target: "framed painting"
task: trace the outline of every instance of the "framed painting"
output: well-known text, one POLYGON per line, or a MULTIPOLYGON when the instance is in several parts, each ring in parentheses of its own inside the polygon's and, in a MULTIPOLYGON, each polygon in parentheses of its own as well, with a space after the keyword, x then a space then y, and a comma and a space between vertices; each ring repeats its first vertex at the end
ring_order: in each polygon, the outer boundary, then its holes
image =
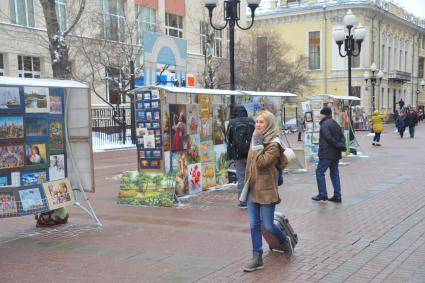
POLYGON ((61 115, 64 113, 64 89, 62 88, 52 88, 50 89, 49 98, 49 110, 50 114, 61 115))
POLYGON ((8 188, 6 189, 2 189, 0 192, 0 201, 1 199, 0 208, 0 218, 17 216, 18 210, 18 206, 17 199, 18 201, 17 193, 16 189, 12 188, 8 188))
POLYGON ((215 166, 215 163, 213 162, 209 162, 211 163, 203 163, 202 166, 201 175, 202 173, 202 190, 206 190, 215 186, 216 186, 215 166))
POLYGON ((25 144, 25 166, 30 169, 43 169, 49 166, 49 162, 47 150, 47 144, 45 143, 32 143, 28 144, 25 144))
POLYGON ((20 113, 24 112, 24 103, 23 96, 21 92, 19 87, 0 87, 0 113, 12 113, 20 112, 20 113))
POLYGON ((45 170, 31 171, 25 171, 21 173, 21 178, 23 187, 24 186, 28 186, 39 185, 44 183, 48 181, 48 171, 46 168, 45 170))
POLYGON ((186 105, 178 104, 170 104, 169 107, 170 119, 169 117, 170 122, 171 136, 171 151, 178 151, 186 149, 186 141, 185 143, 186 135, 186 105))
POLYGON ((19 115, 0 115, 0 142, 16 142, 23 141, 25 133, 24 128, 24 121, 23 116, 19 115))
POLYGON ((50 161, 48 170, 49 174, 49 180, 52 181, 56 180, 63 179, 66 177, 66 162, 65 155, 63 154, 53 154, 49 156, 50 161))
POLYGON ((47 203, 45 199, 44 194, 42 191, 41 185, 30 187, 22 187, 19 191, 18 189, 18 194, 19 198, 18 205, 19 214, 22 215, 36 214, 37 213, 48 211, 47 203))
POLYGON ((25 133, 26 141, 32 142, 43 141, 47 141, 49 138, 49 123, 48 114, 29 114, 25 115, 25 133))
POLYGON ((311 111, 307 112, 305 112, 305 122, 313 122, 313 116, 311 111))
POLYGON ((200 148, 199 152, 200 156, 200 159, 202 163, 207 162, 213 162, 214 160, 214 149, 213 142, 211 141, 200 142, 200 148))
POLYGON ((49 113, 50 109, 49 90, 48 88, 44 87, 24 87, 25 108, 25 112, 28 113, 49 113))
POLYGON ((9 144, 7 145, 0 145, 0 170, 11 169, 21 168, 24 167, 25 163, 25 155, 24 144, 9 144))
POLYGON ((201 141, 207 141, 212 139, 212 118, 202 118, 200 119, 201 125, 201 131, 200 135, 201 141))
POLYGON ((202 174, 201 170, 202 164, 200 163, 195 163, 197 164, 192 164, 188 166, 188 184, 189 194, 193 194, 198 193, 202 191, 202 174))
POLYGON ((190 104, 187 109, 188 121, 187 125, 188 127, 188 132, 190 135, 195 134, 199 134, 200 130, 200 126, 199 109, 199 105, 194 104, 190 104))
POLYGON ((69 179, 66 178, 64 179, 48 182, 43 184, 44 194, 45 194, 48 205, 51 210, 72 205, 75 203, 74 195, 69 179))
POLYGON ((49 152, 59 153, 64 151, 65 144, 64 141, 64 124, 62 119, 56 119, 51 117, 49 121, 49 152))

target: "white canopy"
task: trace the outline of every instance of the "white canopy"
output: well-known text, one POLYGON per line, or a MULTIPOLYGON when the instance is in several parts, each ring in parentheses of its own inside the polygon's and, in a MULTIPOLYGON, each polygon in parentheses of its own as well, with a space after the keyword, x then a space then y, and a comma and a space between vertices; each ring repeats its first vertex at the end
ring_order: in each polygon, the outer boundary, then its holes
POLYGON ((144 86, 137 88, 131 91, 134 92, 141 91, 149 89, 163 89, 170 92, 175 93, 185 93, 200 94, 221 95, 244 95, 238 91, 227 90, 217 89, 207 89, 193 88, 179 87, 165 86, 159 85, 157 86, 144 86))
POLYGON ((60 80, 48 79, 26 78, 10 77, 0 76, 0 85, 21 86, 47 87, 69 88, 73 88, 88 89, 88 86, 82 83, 76 81, 70 80, 60 80))
POLYGON ((349 100, 358 101, 362 100, 358 97, 354 96, 341 96, 330 94, 318 94, 320 95, 315 95, 309 98, 320 97, 318 96, 322 97, 326 96, 331 98, 343 100, 349 100))
POLYGON ((297 95, 292 93, 282 92, 270 92, 252 91, 248 91, 240 90, 241 93, 251 96, 258 96, 277 97, 296 97, 297 95))

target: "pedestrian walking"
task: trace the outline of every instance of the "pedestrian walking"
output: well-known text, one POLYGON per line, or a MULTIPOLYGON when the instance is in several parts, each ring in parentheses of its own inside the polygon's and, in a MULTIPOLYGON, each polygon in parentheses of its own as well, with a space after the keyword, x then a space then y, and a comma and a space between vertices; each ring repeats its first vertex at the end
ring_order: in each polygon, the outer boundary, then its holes
POLYGON ((332 119, 332 113, 330 107, 324 107, 320 112, 320 127, 319 150, 318 154, 319 160, 316 171, 316 179, 319 193, 311 199, 315 201, 330 201, 339 203, 342 201, 341 194, 341 189, 339 171, 338 165, 341 158, 342 157, 341 152, 345 150, 345 139, 341 128, 336 121, 332 119), (333 185, 334 191, 333 197, 328 199, 326 186, 325 173, 329 167, 330 171, 330 177, 333 185))
POLYGON ((282 170, 286 166, 288 162, 284 154, 284 150, 280 142, 277 126, 276 118, 270 111, 261 111, 256 119, 256 124, 250 149, 248 154, 243 197, 247 190, 247 198, 248 214, 250 226, 253 255, 252 259, 248 264, 244 266, 244 271, 253 271, 263 268, 262 253, 263 255, 261 227, 262 227, 277 238, 283 247, 284 254, 288 259, 293 253, 293 247, 290 239, 283 230, 279 229, 274 223, 274 218, 275 206, 281 201, 278 191, 278 170, 282 170))
POLYGON ((302 141, 302 133, 304 132, 305 122, 304 118, 303 116, 299 116, 297 120, 298 130, 298 140, 299 142, 302 141))
POLYGON ((414 110, 411 108, 406 116, 406 126, 410 127, 409 128, 409 130, 410 138, 414 138, 415 128, 415 127, 418 122, 417 116, 414 110))
POLYGON ((405 103, 401 97, 400 99, 397 103, 399 104, 399 110, 402 111, 405 104, 405 103))
POLYGON ((382 133, 384 129, 383 122, 383 115, 378 111, 380 110, 375 110, 372 117, 372 129, 374 133, 374 136, 372 145, 380 146, 381 145, 380 142, 381 133, 382 133))
POLYGON ((401 138, 403 138, 406 126, 406 116, 404 111, 401 111, 397 118, 396 122, 396 126, 399 134, 401 138))
MULTIPOLYGON (((239 199, 241 193, 244 185, 246 162, 253 132, 255 128, 255 122, 253 118, 249 117, 247 112, 244 106, 240 105, 235 107, 232 119, 229 122, 228 129, 226 134, 227 150, 229 160, 234 160, 237 180, 238 198, 239 199)), ((239 202, 238 206, 242 208, 246 208, 246 202, 239 202)))

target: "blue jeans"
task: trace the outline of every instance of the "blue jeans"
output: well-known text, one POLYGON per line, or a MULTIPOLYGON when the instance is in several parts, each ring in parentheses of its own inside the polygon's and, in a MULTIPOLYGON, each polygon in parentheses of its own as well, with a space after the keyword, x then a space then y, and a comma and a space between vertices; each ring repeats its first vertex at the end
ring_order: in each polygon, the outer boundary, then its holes
POLYGON ((412 138, 414 138, 415 128, 415 126, 409 126, 409 131, 411 139, 412 138))
POLYGON ((237 181, 238 197, 239 197, 242 191, 244 186, 245 172, 247 160, 246 159, 242 159, 240 160, 234 160, 236 172, 237 181))
POLYGON ((330 168, 330 176, 334 189, 334 197, 341 198, 341 190, 339 172, 338 165, 340 160, 320 159, 319 158, 319 162, 317 166, 316 173, 316 178, 319 192, 319 196, 323 197, 327 197, 327 193, 325 177, 325 173, 328 168, 330 168))
POLYGON ((373 139, 374 142, 378 142, 379 144, 380 140, 381 133, 379 133, 375 132, 375 135, 373 139))
POLYGON ((261 204, 253 203, 251 199, 251 193, 248 194, 247 201, 247 207, 250 226, 251 231, 251 235, 252 247, 254 252, 262 252, 262 242, 261 225, 268 231, 276 236, 280 243, 287 241, 287 236, 274 224, 274 220, 275 204, 261 204))

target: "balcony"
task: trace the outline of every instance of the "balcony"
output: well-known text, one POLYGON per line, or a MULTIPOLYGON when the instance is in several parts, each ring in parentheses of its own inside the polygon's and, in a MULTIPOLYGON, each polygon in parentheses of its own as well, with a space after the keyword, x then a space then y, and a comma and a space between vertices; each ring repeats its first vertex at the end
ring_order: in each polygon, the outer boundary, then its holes
POLYGON ((389 80, 395 82, 404 83, 410 81, 411 81, 411 73, 403 71, 396 70, 392 70, 394 71, 389 72, 388 77, 389 80))

